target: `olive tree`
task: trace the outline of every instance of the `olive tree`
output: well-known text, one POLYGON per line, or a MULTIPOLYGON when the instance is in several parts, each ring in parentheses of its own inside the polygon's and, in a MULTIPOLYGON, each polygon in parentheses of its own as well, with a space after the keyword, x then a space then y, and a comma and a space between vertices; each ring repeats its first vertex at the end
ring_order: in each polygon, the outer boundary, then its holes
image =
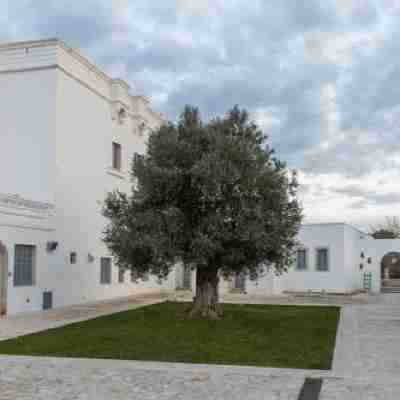
POLYGON ((231 277, 241 272, 254 280, 263 273, 266 265, 272 265, 276 273, 284 272, 291 263, 302 215, 297 196, 297 179, 276 156, 267 142, 267 136, 250 120, 247 112, 236 106, 224 116, 203 123, 197 108, 187 106, 177 123, 168 123, 150 134, 145 155, 134 155, 131 173, 134 184, 130 195, 116 191, 109 194, 105 202, 104 215, 110 220, 104 234, 104 239, 121 268, 131 269, 139 276, 149 272, 164 279, 179 262, 196 270, 196 293, 189 315, 217 318, 223 314, 219 304, 218 287, 220 277, 231 277))

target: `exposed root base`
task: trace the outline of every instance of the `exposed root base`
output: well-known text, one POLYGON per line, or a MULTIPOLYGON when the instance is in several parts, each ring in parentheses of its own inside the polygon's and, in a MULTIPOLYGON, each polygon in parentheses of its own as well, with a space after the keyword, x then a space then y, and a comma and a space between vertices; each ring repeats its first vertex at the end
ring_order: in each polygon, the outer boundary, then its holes
POLYGON ((217 304, 212 307, 203 307, 199 306, 194 303, 192 307, 188 310, 187 315, 190 318, 202 318, 206 319, 219 320, 223 316, 223 312, 222 307, 218 304, 217 304))
POLYGON ((223 314, 222 309, 219 303, 218 287, 219 279, 217 269, 206 270, 199 268, 196 273, 196 293, 193 299, 192 307, 188 310, 187 314, 189 318, 204 318, 217 320, 221 318, 223 314))

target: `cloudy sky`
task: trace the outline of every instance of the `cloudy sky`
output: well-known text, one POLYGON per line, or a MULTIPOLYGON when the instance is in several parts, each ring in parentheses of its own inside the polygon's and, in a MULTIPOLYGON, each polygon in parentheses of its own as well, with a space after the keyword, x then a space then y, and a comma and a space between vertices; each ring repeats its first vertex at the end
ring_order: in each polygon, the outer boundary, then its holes
POLYGON ((56 0, 3 0, 0 4, 0 41, 24 40, 58 37, 77 48, 114 77, 121 77, 129 82, 134 93, 145 94, 150 97, 155 108, 174 120, 186 102, 198 105, 204 117, 221 114, 236 103, 248 109, 254 120, 263 127, 280 157, 300 172, 301 196, 308 221, 347 221, 363 227, 388 215, 400 215, 400 2, 396 0, 251 0, 167 0, 163 1, 97 0, 72 1, 56 0))

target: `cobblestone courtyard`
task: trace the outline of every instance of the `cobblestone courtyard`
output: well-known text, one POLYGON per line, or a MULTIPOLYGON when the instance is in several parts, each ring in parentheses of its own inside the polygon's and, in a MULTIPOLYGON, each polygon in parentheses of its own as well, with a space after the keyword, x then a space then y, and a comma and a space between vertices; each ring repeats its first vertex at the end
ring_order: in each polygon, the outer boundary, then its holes
MULTIPOLYGON (((282 369, 159 363, 147 362, 30 357, 0 356, 0 399, 134 399, 200 399, 204 400, 231 399, 280 399, 297 399, 305 377, 323 377, 320 400, 389 399, 400 399, 400 383, 398 379, 400 367, 400 295, 391 294, 372 298, 368 301, 345 302, 338 331, 333 367, 331 371, 292 370, 282 369)), ((54 315, 57 326, 74 321, 163 300, 156 297, 130 301, 125 301, 90 306, 86 315, 82 305, 79 312, 74 308, 65 309, 63 314, 72 318, 62 320, 63 311, 55 310, 45 315, 25 316, 25 320, 30 322, 27 326, 29 331, 44 329, 54 323, 54 315)), ((0 335, 3 339, 12 335, 11 326, 16 325, 15 335, 22 333, 21 317, 11 317, 0 320, 0 335)), ((307 303, 308 299, 296 299, 289 303, 307 303)), ((271 302, 266 298, 264 303, 271 302)))

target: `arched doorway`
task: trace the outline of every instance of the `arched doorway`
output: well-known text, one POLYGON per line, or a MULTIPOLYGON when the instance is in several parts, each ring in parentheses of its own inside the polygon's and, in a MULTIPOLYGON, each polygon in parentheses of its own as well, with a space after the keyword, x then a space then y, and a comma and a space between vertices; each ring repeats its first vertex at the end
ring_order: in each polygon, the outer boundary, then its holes
POLYGON ((382 290, 384 292, 400 292, 400 252, 390 252, 385 254, 381 261, 381 268, 382 290))
POLYGON ((7 266, 8 261, 7 252, 6 248, 0 240, 0 315, 5 315, 7 312, 7 297, 8 275, 8 264, 7 266))

